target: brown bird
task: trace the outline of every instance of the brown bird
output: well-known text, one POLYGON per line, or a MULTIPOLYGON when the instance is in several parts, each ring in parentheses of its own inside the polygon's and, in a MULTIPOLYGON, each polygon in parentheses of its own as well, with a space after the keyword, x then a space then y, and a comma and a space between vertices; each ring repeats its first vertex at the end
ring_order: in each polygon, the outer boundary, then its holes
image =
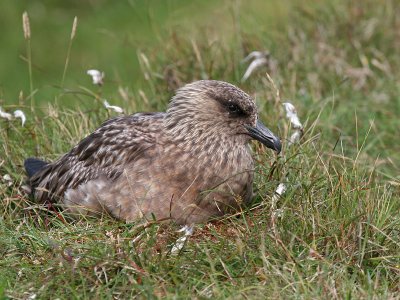
POLYGON ((254 166, 249 145, 251 138, 258 140, 266 146, 279 152, 281 148, 280 140, 267 129, 258 118, 256 106, 252 98, 240 89, 226 82, 207 80, 203 80, 188 84, 178 90, 172 99, 166 112, 141 113, 113 118, 105 122, 96 130, 77 144, 72 150, 54 162, 49 163, 33 158, 26 159, 25 164, 34 197, 41 201, 61 202, 68 211, 81 214, 106 212, 119 219, 133 221, 141 218, 172 219, 181 224, 201 223, 232 211, 249 202, 253 195, 252 187, 254 166))

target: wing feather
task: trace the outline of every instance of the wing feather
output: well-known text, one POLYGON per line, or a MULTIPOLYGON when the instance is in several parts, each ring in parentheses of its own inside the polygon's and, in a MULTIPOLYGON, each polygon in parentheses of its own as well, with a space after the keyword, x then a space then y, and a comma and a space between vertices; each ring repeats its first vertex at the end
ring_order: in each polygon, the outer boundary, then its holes
POLYGON ((66 190, 71 188, 75 188, 81 184, 104 175, 112 180, 117 179, 122 173, 127 164, 131 164, 139 158, 144 156, 149 148, 154 147, 157 142, 157 136, 160 132, 162 120, 166 114, 162 113, 146 113, 114 118, 103 123, 99 128, 79 142, 74 148, 56 161, 48 165, 30 179, 31 186, 35 189, 35 197, 42 201, 63 196, 66 190))

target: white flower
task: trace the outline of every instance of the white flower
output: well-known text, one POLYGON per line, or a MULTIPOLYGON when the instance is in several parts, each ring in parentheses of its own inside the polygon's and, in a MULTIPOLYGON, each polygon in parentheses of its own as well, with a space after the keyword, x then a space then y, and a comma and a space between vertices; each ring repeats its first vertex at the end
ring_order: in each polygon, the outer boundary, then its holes
POLYGON ((13 115, 9 113, 3 111, 0 106, 0 118, 4 118, 10 121, 14 119, 13 118, 21 118, 22 124, 23 127, 25 122, 26 121, 26 117, 23 111, 19 110, 15 110, 13 113, 13 115), (14 117, 13 116, 14 114, 14 117))
POLYGON ((287 189, 286 184, 282 183, 280 183, 277 188, 276 187, 275 193, 272 197, 272 206, 275 208, 276 205, 281 196, 285 193, 286 189, 287 189))
POLYGON ((179 233, 183 232, 183 235, 179 238, 176 241, 174 245, 171 250, 171 254, 174 255, 178 254, 179 252, 183 247, 188 238, 192 235, 194 230, 194 226, 192 225, 185 225, 179 230, 178 231, 179 233))
POLYGON ((289 120, 294 131, 290 138, 289 139, 289 145, 293 144, 299 141, 303 134, 303 126, 300 121, 297 114, 295 107, 290 103, 288 102, 283 103, 286 111, 286 116, 289 120))
POLYGON ((37 298, 37 294, 32 294, 26 299, 31 300, 33 300, 37 298))
POLYGON ((114 106, 109 104, 107 100, 103 100, 105 101, 103 103, 106 109, 110 109, 113 110, 118 113, 122 113, 124 112, 122 108, 118 106, 114 106))
POLYGON ((269 57, 268 56, 271 54, 267 51, 253 51, 247 55, 242 61, 243 62, 247 62, 253 59, 257 59, 269 57))
POLYGON ((301 128, 303 127, 299 119, 295 108, 291 103, 287 102, 283 103, 284 106, 286 111, 286 116, 290 121, 293 128, 301 128))
POLYGON ((286 185, 284 183, 280 183, 277 188, 275 192, 277 195, 281 196, 286 190, 286 185))
POLYGON ((241 80, 243 82, 247 80, 256 70, 262 67, 265 67, 268 71, 273 73, 276 71, 277 67, 277 60, 274 59, 269 52, 270 51, 253 51, 247 55, 242 61, 242 63, 249 63, 249 65, 244 74, 241 80))
POLYGON ((5 174, 2 178, 4 182, 5 182, 8 187, 10 187, 13 183, 13 181, 10 175, 9 174, 5 174))
POLYGON ((247 63, 251 61, 241 80, 243 82, 245 81, 250 77, 253 72, 263 66, 266 66, 273 70, 275 67, 275 62, 271 57, 269 52, 267 51, 253 51, 245 57, 242 61, 242 63, 247 63))
POLYGON ((87 74, 91 76, 92 78, 93 84, 98 85, 103 85, 103 80, 105 76, 105 73, 98 70, 92 69, 88 70, 87 69, 87 74))
POLYGON ((1 107, 0 108, 0 117, 3 118, 7 119, 8 120, 12 120, 12 115, 9 113, 3 111, 1 107))
MULTIPOLYGON (((288 147, 299 141, 303 134, 303 126, 299 119, 294 105, 286 101, 283 105, 285 109, 286 113, 286 117, 288 118, 293 129, 293 133, 288 141, 288 147)), ((283 217, 284 209, 277 209, 277 203, 282 195, 286 192, 287 188, 287 184, 281 182, 276 189, 274 194, 272 197, 272 201, 271 206, 273 211, 272 213, 273 217, 283 217)))
POLYGON ((15 110, 13 113, 15 118, 20 118, 21 120, 22 125, 23 127, 26 121, 26 117, 23 111, 19 110, 15 110))
POLYGON ((263 57, 259 57, 261 58, 257 58, 251 62, 241 80, 242 82, 246 81, 255 70, 263 66, 268 64, 268 62, 267 58, 263 57))

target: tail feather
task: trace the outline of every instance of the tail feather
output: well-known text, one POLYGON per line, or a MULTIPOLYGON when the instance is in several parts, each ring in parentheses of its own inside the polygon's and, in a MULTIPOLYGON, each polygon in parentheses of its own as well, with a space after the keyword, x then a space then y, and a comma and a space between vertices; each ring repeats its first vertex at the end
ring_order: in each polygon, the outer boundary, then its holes
POLYGON ((39 159, 35 158, 29 158, 25 160, 24 165, 24 166, 29 178, 30 178, 35 174, 44 168, 48 163, 39 159))

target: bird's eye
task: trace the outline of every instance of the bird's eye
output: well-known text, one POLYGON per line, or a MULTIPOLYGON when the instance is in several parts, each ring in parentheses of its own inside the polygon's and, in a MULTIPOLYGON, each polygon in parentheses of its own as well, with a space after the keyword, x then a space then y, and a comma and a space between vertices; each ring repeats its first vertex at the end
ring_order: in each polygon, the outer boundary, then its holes
POLYGON ((237 105, 233 104, 229 104, 228 106, 228 110, 233 113, 235 113, 239 111, 239 107, 237 105))
POLYGON ((229 103, 227 106, 227 108, 230 114, 232 114, 234 116, 243 116, 244 114, 243 110, 237 105, 233 103, 229 103))

